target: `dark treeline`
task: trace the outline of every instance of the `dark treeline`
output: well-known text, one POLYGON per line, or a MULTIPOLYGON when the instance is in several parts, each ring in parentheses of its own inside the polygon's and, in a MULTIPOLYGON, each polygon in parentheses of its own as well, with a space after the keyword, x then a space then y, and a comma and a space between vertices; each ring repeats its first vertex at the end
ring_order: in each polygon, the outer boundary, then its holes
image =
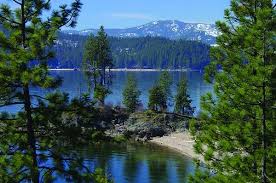
MULTIPOLYGON (((110 37, 109 40, 113 58, 114 68, 168 68, 175 69, 184 68, 201 69, 209 63, 209 52, 210 46, 196 41, 178 40, 170 40, 165 38, 155 37, 131 38, 120 38, 110 37)), ((57 56, 50 63, 50 67, 69 68, 80 68, 81 66, 84 45, 87 38, 87 36, 75 35, 60 33, 59 38, 54 48, 57 56)))

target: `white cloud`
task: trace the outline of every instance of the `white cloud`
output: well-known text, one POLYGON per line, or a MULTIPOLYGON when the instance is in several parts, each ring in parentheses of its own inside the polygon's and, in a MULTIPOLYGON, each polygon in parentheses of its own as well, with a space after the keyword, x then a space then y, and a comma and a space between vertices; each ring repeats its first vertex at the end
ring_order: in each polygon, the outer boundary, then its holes
POLYGON ((136 19, 147 20, 151 20, 154 18, 152 17, 151 16, 139 13, 114 13, 110 15, 113 17, 119 18, 132 19, 136 19))

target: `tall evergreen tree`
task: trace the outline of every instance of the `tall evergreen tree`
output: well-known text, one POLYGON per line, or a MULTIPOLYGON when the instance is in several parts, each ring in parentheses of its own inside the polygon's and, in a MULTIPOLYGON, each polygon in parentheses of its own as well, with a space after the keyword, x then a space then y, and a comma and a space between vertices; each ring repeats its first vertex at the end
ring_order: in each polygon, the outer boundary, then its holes
POLYGON ((111 74, 110 70, 113 66, 112 59, 112 54, 111 54, 109 42, 103 26, 101 26, 97 36, 95 37, 91 35, 87 40, 84 48, 83 65, 82 63, 83 67, 85 73, 88 78, 89 82, 89 86, 91 87, 91 82, 92 80, 94 84, 93 89, 94 87, 94 98, 101 104, 99 105, 104 105, 104 101, 107 95, 110 94, 108 87, 111 83, 111 74))
POLYGON ((155 86, 149 90, 149 98, 148 107, 150 110, 157 111, 165 111, 167 108, 167 104, 166 97, 164 93, 162 88, 158 85, 155 86))
MULTIPOLYGON (((11 9, 10 5, 0 4, 0 23, 5 28, 6 34, 0 31, 0 107, 19 105, 22 109, 17 115, 11 114, 4 114, 0 115, 0 175, 2 182, 26 182, 30 181, 36 183, 43 179, 50 182, 52 173, 64 169, 61 166, 56 169, 52 169, 45 164, 46 161, 53 161, 49 157, 61 158, 56 154, 60 148, 49 142, 54 138, 49 134, 54 133, 48 129, 54 127, 54 123, 50 126, 46 125, 41 125, 50 121, 54 122, 55 116, 52 119, 46 118, 48 114, 39 113, 46 103, 50 106, 54 100, 66 101, 66 97, 62 95, 54 95, 46 97, 40 96, 30 91, 30 87, 35 87, 43 89, 49 89, 57 87, 61 80, 50 77, 47 66, 47 60, 53 57, 53 53, 49 51, 55 40, 57 31, 63 26, 67 25, 74 28, 81 6, 80 0, 75 0, 70 7, 62 5, 58 11, 53 11, 49 17, 45 19, 43 12, 50 10, 50 1, 40 0, 15 0, 15 9, 11 9), (52 145, 52 149, 46 147, 52 145)), ((57 108, 62 106, 62 104, 56 106, 57 108)), ((58 160, 62 165, 62 159, 58 160)), ((67 168, 72 168, 69 164, 67 168)))
POLYGON ((128 75, 127 80, 127 82, 123 92, 123 103, 126 107, 129 112, 135 112, 140 103, 139 97, 141 94, 137 87, 137 81, 134 75, 130 74, 132 75, 128 75))
POLYGON ((96 38, 92 35, 90 35, 87 39, 84 48, 83 59, 82 66, 86 76, 87 76, 89 83, 90 84, 87 86, 91 87, 91 85, 94 85, 95 88, 97 85, 99 75, 98 62, 98 51, 97 42, 96 38), (91 82, 93 82, 93 84, 90 83, 91 82))
POLYGON ((177 93, 175 97, 175 107, 174 111, 178 113, 180 113, 184 115, 193 115, 194 111, 194 109, 191 105, 192 100, 190 98, 189 94, 187 92, 187 81, 185 79, 181 79, 178 84, 177 87, 177 93))
POLYGON ((156 85, 151 89, 149 91, 149 100, 148 107, 153 110, 158 111, 158 110, 165 111, 166 111, 168 107, 170 104, 172 95, 171 92, 172 79, 171 76, 168 71, 162 71, 156 85))
MULTIPOLYGON (((106 78, 106 70, 108 69, 110 71, 110 70, 113 66, 112 59, 112 55, 107 35, 104 30, 104 28, 105 27, 101 26, 97 36, 98 58, 100 72, 101 78, 101 82, 104 86, 107 83, 106 78)), ((109 75, 110 73, 110 72, 108 72, 109 75)))
POLYGON ((159 79, 158 84, 162 91, 165 98, 166 104, 166 106, 168 106, 172 103, 170 103, 172 98, 171 88, 172 82, 172 78, 169 72, 167 71, 162 71, 160 76, 159 79))
POLYGON ((272 75, 272 71, 275 71, 275 27, 276 23, 275 14, 275 5, 272 0, 232 0, 230 9, 225 10, 225 22, 217 22, 217 27, 222 33, 217 39, 218 47, 213 48, 211 53, 212 57, 212 64, 206 69, 208 82, 215 78, 214 90, 217 98, 215 98, 210 93, 202 97, 202 107, 203 111, 199 131, 193 131, 196 138, 195 150, 204 156, 207 166, 213 173, 207 172, 203 173, 199 171, 191 178, 192 182, 257 182, 267 183, 276 181, 275 160, 275 152, 276 144, 275 135, 276 131, 275 120, 275 116, 273 116, 273 103, 275 103, 275 99, 273 99, 271 83, 272 75), (222 68, 219 73, 216 68, 222 68))

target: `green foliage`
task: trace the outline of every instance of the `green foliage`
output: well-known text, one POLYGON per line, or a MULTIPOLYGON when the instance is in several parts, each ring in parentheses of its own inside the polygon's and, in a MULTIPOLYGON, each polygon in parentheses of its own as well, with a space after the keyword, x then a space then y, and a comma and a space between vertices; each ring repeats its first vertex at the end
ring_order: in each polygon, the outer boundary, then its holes
POLYGON ((163 92, 165 95, 165 100, 169 102, 169 100, 170 100, 172 96, 171 89, 172 82, 172 78, 169 72, 167 71, 162 71, 160 76, 158 85, 160 86, 163 91, 163 92))
POLYGON ((163 90, 160 86, 155 86, 149 90, 149 100, 148 107, 150 110, 157 111, 161 111, 159 110, 163 111, 166 110, 167 106, 166 96, 163 90))
POLYGON ((112 92, 105 87, 106 86, 101 85, 97 85, 94 89, 94 99, 96 99, 99 103, 100 105, 104 105, 105 101, 105 99, 108 95, 109 94, 112 92))
POLYGON ((168 71, 162 71, 157 84, 151 89, 149 91, 149 101, 148 105, 149 109, 156 111, 160 111, 158 110, 164 111, 166 110, 168 106, 172 96, 171 91, 172 80, 171 76, 168 71))
POLYGON ((214 47, 211 52, 212 62, 210 66, 206 68, 207 75, 206 79, 209 81, 215 80, 214 89, 216 97, 212 96, 210 93, 202 97, 201 105, 203 110, 197 132, 194 127, 193 133, 196 137, 195 151, 204 156, 206 165, 213 173, 207 172, 198 172, 191 178, 190 182, 260 182, 264 183, 276 181, 275 162, 276 150, 275 135, 276 131, 275 124, 275 112, 273 116, 273 105, 275 105, 275 99, 273 96, 273 74, 273 70, 275 73, 275 21, 275 7, 271 0, 261 0, 257 1, 241 0, 231 0, 231 8, 225 11, 225 22, 217 22, 217 26, 222 33, 217 39, 218 47, 214 47), (221 71, 216 70, 221 67, 221 71))
POLYGON ((95 183, 111 183, 114 181, 112 181, 106 177, 105 172, 101 169, 96 169, 94 174, 93 175, 93 179, 95 183))
POLYGON ((96 142, 104 140, 106 140, 107 137, 106 136, 104 132, 102 131, 93 131, 91 136, 92 140, 96 142))
POLYGON ((87 76, 89 84, 88 86, 91 87, 92 83, 94 83, 94 87, 96 86, 98 81, 99 75, 99 71, 98 66, 99 68, 98 58, 97 54, 98 50, 97 42, 96 38, 92 35, 90 36, 89 36, 85 44, 83 56, 83 59, 82 66, 86 76, 87 76))
POLYGON ((190 97, 187 92, 187 81, 185 79, 181 79, 178 84, 177 87, 177 93, 175 97, 175 112, 180 113, 184 115, 193 115, 194 111, 194 109, 191 105, 192 99, 191 101, 190 97))
MULTIPOLYGON (((196 41, 178 40, 172 40, 164 38, 156 37, 126 38, 120 38, 110 37, 108 38, 114 66, 114 68, 148 68, 165 69, 169 68, 171 69, 190 68, 201 69, 210 62, 210 58, 209 54, 210 46, 196 41)), ((54 48, 57 54, 51 65, 52 67, 69 68, 77 68, 81 67, 82 58, 85 57, 84 50, 88 36, 72 35, 61 33, 59 33, 58 38, 60 44, 57 44, 54 48)))
POLYGON ((83 66, 84 71, 88 79, 89 85, 90 88, 94 88, 94 98, 102 105, 104 105, 104 101, 106 97, 110 92, 106 87, 105 85, 111 83, 111 76, 109 72, 107 74, 106 71, 107 69, 111 69, 113 65, 112 62, 112 57, 107 36, 104 30, 103 26, 101 26, 97 36, 96 37, 92 36, 88 37, 87 41, 86 41, 84 49, 83 66), (91 86, 91 83, 94 83, 94 86, 91 86))
POLYGON ((132 113, 135 112, 135 111, 139 105, 140 104, 139 97, 141 94, 137 87, 137 81, 134 75, 128 75, 127 80, 127 82, 125 87, 123 91, 123 103, 126 107, 128 111, 132 113))
POLYGON ((118 143, 122 143, 127 141, 127 139, 125 135, 118 135, 114 137, 113 140, 118 143))
MULTIPOLYGON (((50 51, 52 46, 56 40, 56 34, 62 26, 66 26, 74 27, 82 4, 76 0, 69 6, 64 5, 47 16, 44 11, 50 11, 50 1, 42 0, 18 0, 12 2, 16 4, 17 8, 13 9, 8 5, 0 3, 0 25, 4 27, 6 33, 0 32, 0 108, 8 106, 19 105, 20 111, 16 114, 2 114, 0 120, 0 172, 1 182, 50 182, 55 180, 54 175, 62 175, 68 180, 78 182, 92 179, 91 171, 84 168, 82 159, 77 156, 75 152, 66 150, 66 143, 69 143, 81 136, 82 131, 80 127, 76 127, 79 119, 76 119, 77 124, 67 123, 63 123, 63 117, 65 113, 70 116, 76 108, 81 109, 79 105, 87 101, 87 97, 83 97, 80 101, 73 100, 71 104, 67 94, 57 93, 49 94, 45 96, 40 96, 30 91, 30 87, 34 87, 42 90, 47 89, 47 92, 57 87, 62 81, 58 78, 54 78, 49 74, 47 66, 47 61, 52 58, 54 54, 50 51)), ((91 102, 84 105, 90 106, 91 102)), ((79 110, 79 114, 84 110, 79 110)))

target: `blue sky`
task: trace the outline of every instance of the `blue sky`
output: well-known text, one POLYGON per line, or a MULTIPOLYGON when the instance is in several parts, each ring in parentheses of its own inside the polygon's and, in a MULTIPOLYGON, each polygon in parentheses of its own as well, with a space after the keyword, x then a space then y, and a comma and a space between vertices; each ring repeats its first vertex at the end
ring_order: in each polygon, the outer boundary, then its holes
MULTIPOLYGON (((186 22, 207 23, 215 23, 215 21, 223 18, 223 13, 225 8, 229 7, 230 0, 82 0, 83 6, 76 29, 96 28, 103 24, 107 28, 126 28, 140 25, 157 20, 178 20, 186 22)), ((71 0, 52 0, 52 6, 56 7, 61 4, 70 4, 71 0)), ((11 2, 11 0, 3 0, 7 2, 11 2)))

